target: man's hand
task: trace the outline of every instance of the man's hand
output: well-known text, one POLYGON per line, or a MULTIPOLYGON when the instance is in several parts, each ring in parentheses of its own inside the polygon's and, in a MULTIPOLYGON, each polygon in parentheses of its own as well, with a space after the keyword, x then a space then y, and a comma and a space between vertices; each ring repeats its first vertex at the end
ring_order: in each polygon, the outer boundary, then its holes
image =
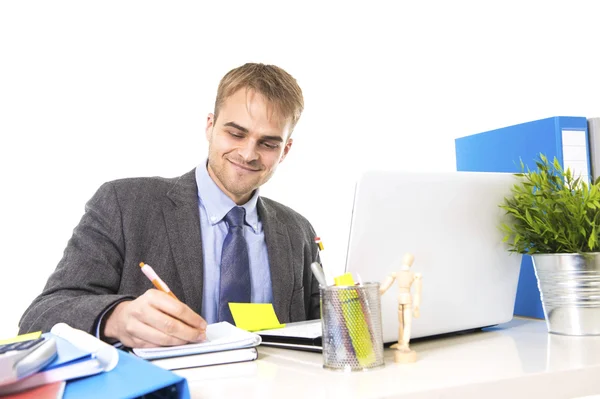
POLYGON ((125 301, 118 304, 107 317, 103 333, 106 338, 113 338, 117 339, 126 346, 136 348, 180 345, 206 340, 205 332, 207 324, 203 318, 190 309, 187 305, 156 289, 150 289, 133 301, 125 301))
POLYGON ((415 306, 413 310, 413 315, 415 318, 419 318, 420 314, 420 308, 419 306, 415 306))

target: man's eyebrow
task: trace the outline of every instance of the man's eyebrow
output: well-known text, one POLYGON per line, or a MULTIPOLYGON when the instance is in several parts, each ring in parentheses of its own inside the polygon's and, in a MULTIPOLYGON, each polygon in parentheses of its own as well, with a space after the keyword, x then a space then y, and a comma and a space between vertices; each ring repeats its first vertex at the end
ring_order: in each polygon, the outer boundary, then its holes
POLYGON ((261 139, 263 141, 270 141, 283 142, 283 139, 279 136, 262 136, 261 139))
POLYGON ((241 126, 234 122, 228 122, 223 125, 226 126, 232 127, 241 131, 245 133, 248 133, 249 131, 248 129, 241 126))

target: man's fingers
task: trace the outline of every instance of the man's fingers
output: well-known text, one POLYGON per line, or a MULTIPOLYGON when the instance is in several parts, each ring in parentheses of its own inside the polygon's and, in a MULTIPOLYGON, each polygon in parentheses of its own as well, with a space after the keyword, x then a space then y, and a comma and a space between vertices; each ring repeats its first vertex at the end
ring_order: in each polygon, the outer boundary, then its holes
POLYGON ((149 299, 152 305, 159 310, 177 319, 191 327, 198 330, 204 331, 207 324, 204 319, 185 304, 175 299, 164 293, 157 290, 149 290, 149 299), (151 293, 150 291, 155 291, 151 293))
MULTIPOLYGON (((173 340, 168 340, 162 336, 158 336, 161 342, 154 342, 161 345, 177 345, 192 342, 197 342, 205 339, 205 329, 195 328, 185 323, 180 319, 173 316, 167 312, 172 307, 168 303, 164 306, 160 306, 165 302, 162 299, 155 302, 152 302, 136 315, 138 319, 148 326, 153 328, 165 335, 173 338, 173 340), (166 307, 167 311, 164 310, 166 307)), ((178 306, 182 305, 186 306, 174 300, 178 306)), ((166 299, 173 299, 165 294, 166 299)))
POLYGON ((131 331, 127 331, 134 342, 135 347, 147 347, 168 346, 183 345, 188 343, 190 341, 183 340, 164 333, 149 325, 140 322, 136 322, 131 325, 131 331))
POLYGON ((132 347, 145 347, 183 345, 192 342, 197 342, 205 340, 206 322, 186 305, 162 292, 152 289, 133 301, 128 301, 118 304, 110 314, 106 323, 105 332, 106 336, 119 339, 124 345, 132 347))

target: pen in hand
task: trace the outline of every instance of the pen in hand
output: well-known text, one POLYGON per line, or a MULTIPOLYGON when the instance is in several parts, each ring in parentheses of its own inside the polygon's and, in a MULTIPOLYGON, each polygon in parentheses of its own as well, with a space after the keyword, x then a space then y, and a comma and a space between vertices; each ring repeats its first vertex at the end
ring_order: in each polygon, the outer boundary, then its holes
POLYGON ((169 288, 165 282, 157 275, 150 265, 143 263, 145 262, 140 262, 139 266, 140 266, 141 270, 153 284, 157 289, 171 296, 172 298, 177 299, 175 295, 169 288))

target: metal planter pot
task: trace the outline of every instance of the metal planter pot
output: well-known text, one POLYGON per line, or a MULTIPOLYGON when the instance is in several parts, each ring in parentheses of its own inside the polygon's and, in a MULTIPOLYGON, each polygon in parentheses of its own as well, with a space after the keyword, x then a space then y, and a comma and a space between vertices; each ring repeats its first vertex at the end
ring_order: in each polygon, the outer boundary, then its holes
POLYGON ((567 335, 600 335, 600 253, 590 253, 585 255, 575 254, 538 254, 532 256, 546 320, 549 332, 567 335))

